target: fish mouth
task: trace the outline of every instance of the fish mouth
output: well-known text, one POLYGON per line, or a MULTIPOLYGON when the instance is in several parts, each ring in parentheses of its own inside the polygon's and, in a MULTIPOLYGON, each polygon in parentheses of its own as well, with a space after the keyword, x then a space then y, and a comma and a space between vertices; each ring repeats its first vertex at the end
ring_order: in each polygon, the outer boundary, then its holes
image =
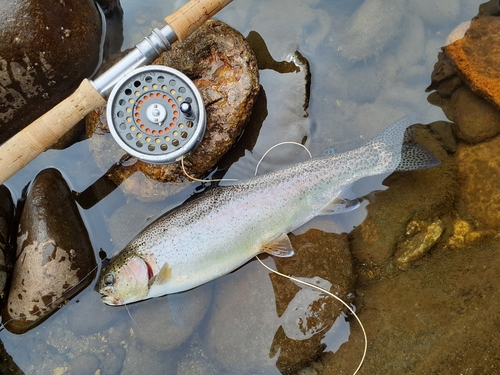
POLYGON ((118 297, 105 294, 102 294, 101 292, 101 301, 108 305, 113 306, 123 305, 123 303, 122 299, 118 297))

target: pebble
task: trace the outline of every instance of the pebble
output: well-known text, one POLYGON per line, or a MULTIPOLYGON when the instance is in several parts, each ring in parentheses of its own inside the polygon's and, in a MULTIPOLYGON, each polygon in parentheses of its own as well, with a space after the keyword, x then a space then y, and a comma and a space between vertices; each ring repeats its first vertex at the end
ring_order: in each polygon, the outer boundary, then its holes
POLYGON ((378 55, 383 48, 388 44, 390 40, 398 34, 405 9, 405 1, 397 0, 365 0, 352 17, 348 26, 342 37, 338 48, 341 55, 345 58, 353 62, 364 60, 370 57, 378 55))
MULTIPOLYGON (((439 219, 431 223, 418 223, 419 228, 417 233, 400 243, 395 255, 397 267, 402 270, 406 270, 410 267, 412 263, 421 258, 435 245, 440 238, 444 230, 444 223, 439 219)), ((414 225, 414 221, 409 224, 409 226, 414 225)))
POLYGON ((186 292, 173 294, 167 296, 162 298, 155 298, 136 304, 129 306, 130 313, 134 322, 133 328, 139 341, 154 350, 171 350, 183 344, 191 335, 198 326, 204 317, 210 304, 212 295, 212 284, 206 284, 186 292))

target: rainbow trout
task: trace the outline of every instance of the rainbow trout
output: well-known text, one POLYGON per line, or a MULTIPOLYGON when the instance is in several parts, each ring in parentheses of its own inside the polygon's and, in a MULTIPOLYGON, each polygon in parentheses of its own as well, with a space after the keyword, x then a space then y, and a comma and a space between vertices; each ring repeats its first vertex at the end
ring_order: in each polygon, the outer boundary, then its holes
POLYGON ((348 197, 351 184, 361 178, 400 170, 405 171, 427 168, 439 164, 438 160, 424 147, 411 141, 406 130, 410 123, 407 116, 392 125, 376 137, 357 149, 342 153, 316 158, 227 186, 216 187, 207 191, 154 221, 136 237, 119 253, 110 259, 109 264, 102 270, 98 283, 103 302, 110 305, 120 305, 191 289, 228 273, 240 266, 259 253, 264 252, 277 256, 293 256, 293 250, 287 234, 318 215, 346 212, 360 203, 348 197))

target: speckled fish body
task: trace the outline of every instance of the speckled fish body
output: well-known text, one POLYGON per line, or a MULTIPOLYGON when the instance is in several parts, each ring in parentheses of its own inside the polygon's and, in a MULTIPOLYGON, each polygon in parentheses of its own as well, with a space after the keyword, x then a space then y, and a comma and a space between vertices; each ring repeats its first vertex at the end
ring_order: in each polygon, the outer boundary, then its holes
POLYGON ((349 200, 344 200, 342 195, 351 184, 360 178, 400 170, 409 170, 425 168, 436 164, 436 160, 430 152, 418 145, 403 146, 403 154, 409 158, 403 163, 401 159, 403 142, 409 121, 405 117, 389 127, 377 137, 355 150, 313 159, 232 185, 212 189, 156 220, 127 245, 125 249, 110 260, 110 264, 101 273, 99 288, 104 302, 113 306, 191 289, 232 271, 256 255, 264 251, 280 256, 290 256, 293 252, 286 234, 320 214, 342 212, 348 210, 349 200))

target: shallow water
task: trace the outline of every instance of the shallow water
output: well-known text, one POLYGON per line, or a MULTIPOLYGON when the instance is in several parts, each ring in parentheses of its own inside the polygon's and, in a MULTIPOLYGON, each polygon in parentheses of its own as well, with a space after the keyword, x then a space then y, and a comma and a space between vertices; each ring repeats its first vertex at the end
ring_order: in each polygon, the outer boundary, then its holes
MULTIPOLYGON (((330 146, 342 151, 357 147, 365 140, 371 138, 399 118, 411 112, 416 113, 418 122, 425 123, 445 119, 440 109, 428 104, 425 89, 430 84, 430 76, 439 51, 449 33, 461 22, 470 20, 477 12, 480 1, 440 0, 438 6, 426 10, 408 2, 396 18, 388 19, 395 24, 372 44, 376 52, 361 48, 351 51, 351 61, 339 50, 350 24, 350 18, 363 1, 317 0, 287 1, 235 0, 215 17, 234 27, 245 36, 254 31, 261 35, 275 61, 291 61, 296 50, 309 61, 311 74, 310 99, 308 109, 303 109, 307 91, 303 72, 282 74, 271 70, 260 70, 260 80, 267 99, 267 113, 254 146, 233 164, 228 164, 227 178, 244 178, 253 175, 255 166, 265 151, 275 144, 284 141, 304 142, 315 156, 330 146)), ((101 368, 101 373, 142 374, 146 365, 149 373, 177 373, 177 365, 181 360, 195 356, 196 348, 201 347, 199 330, 192 335, 188 344, 167 352, 165 347, 156 347, 157 353, 137 338, 152 320, 159 319, 155 314, 134 323, 123 308, 110 308, 102 305, 92 285, 39 327, 23 335, 15 336, 4 330, 0 332, 0 338, 16 362, 28 374, 50 374, 65 370, 71 362, 73 373, 85 373, 75 359, 83 353, 94 353, 98 358, 107 349, 106 340, 115 340, 123 350, 113 355, 125 359, 123 366, 101 368)), ((156 216, 186 199, 194 191, 194 186, 160 203, 141 203, 117 190, 93 207, 82 212, 96 252, 101 248, 110 255, 119 250, 143 225, 148 218, 156 216), (124 229, 125 237, 108 222, 118 208, 124 209, 125 202, 138 213, 124 229)), ((17 200, 23 188, 41 169, 52 166, 61 170, 73 191, 83 191, 103 174, 89 154, 86 142, 81 142, 63 151, 47 151, 6 183, 17 200)), ((124 49, 129 48, 154 27, 160 26, 164 17, 182 5, 184 1, 142 1, 122 0, 124 11, 124 49)), ((340 217, 320 217, 296 231, 301 234, 307 227, 336 232, 348 231, 364 218, 363 207, 340 217)), ((305 159, 304 151, 294 146, 281 146, 266 157, 259 169, 261 173, 305 159)), ((334 351, 348 338, 349 326, 340 319, 325 337, 325 351, 334 351)), ((233 273, 199 290, 204 295, 213 293, 212 289, 231 283, 239 274, 254 270, 266 275, 254 261, 233 273)), ((363 195, 374 189, 382 189, 379 179, 357 184, 356 191, 363 195)), ((220 366, 200 354, 198 359, 205 362, 205 373, 222 373, 220 366)), ((262 293, 260 304, 274 306, 272 289, 262 293)), ((380 19, 366 19, 365 27, 377 31, 380 19)), ((262 358, 262 363, 266 363, 273 358, 262 358)))

